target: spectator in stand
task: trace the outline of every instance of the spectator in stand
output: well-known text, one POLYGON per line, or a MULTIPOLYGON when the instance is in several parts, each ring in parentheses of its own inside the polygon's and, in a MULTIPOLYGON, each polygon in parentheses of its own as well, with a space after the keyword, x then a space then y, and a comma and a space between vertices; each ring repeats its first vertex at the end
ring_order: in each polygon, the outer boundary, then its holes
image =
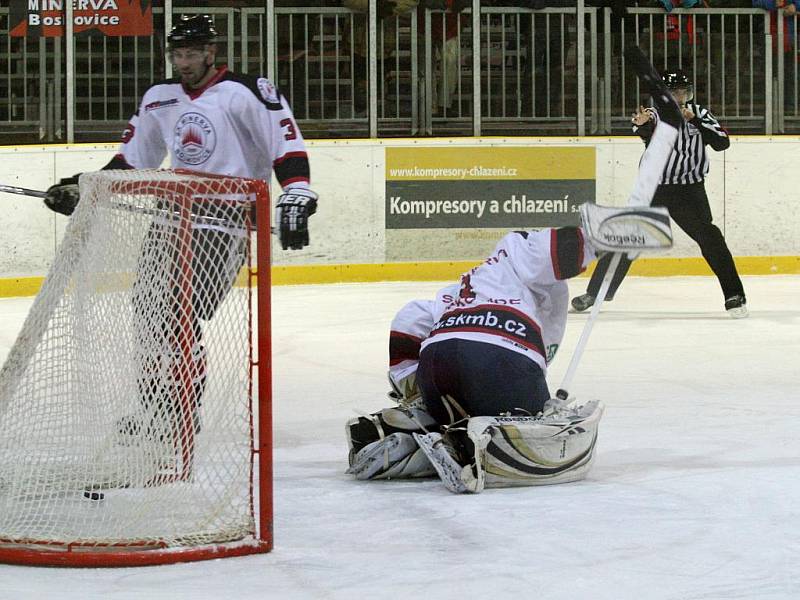
MULTIPOLYGON (((434 93, 433 114, 439 113, 445 116, 457 116, 458 110, 453 106, 460 70, 460 58, 461 54, 459 46, 458 31, 463 22, 458 16, 461 11, 471 5, 471 0, 428 0, 423 3, 426 8, 445 11, 445 14, 431 14, 431 37, 437 66, 436 70, 438 78, 434 93)), ((424 12, 418 14, 420 24, 424 28, 424 12)))
POLYGON ((796 15, 800 7, 800 0, 752 0, 752 8, 761 8, 770 12, 770 33, 772 37, 773 48, 777 55, 778 33, 777 24, 779 20, 783 20, 783 27, 784 41, 783 45, 784 63, 784 106, 793 105, 794 99, 794 86, 797 57, 795 53, 796 15))
MULTIPOLYGON (((575 70, 577 35, 566 31, 562 40, 561 16, 557 14, 535 13, 533 23, 526 15, 520 22, 520 31, 523 41, 521 45, 526 49, 525 64, 522 74, 522 87, 525 105, 530 107, 531 115, 535 118, 562 114, 562 87, 566 90, 565 101, 569 104, 564 107, 567 115, 577 110, 576 101, 570 99, 575 98, 575 70), (569 70, 566 74, 562 69, 562 64, 567 64, 569 70), (531 89, 534 93, 531 99, 531 89)), ((549 8, 575 9, 576 0, 494 0, 488 3, 497 6, 528 8, 537 11, 549 8)), ((587 7, 609 7, 612 11, 612 22, 614 26, 627 15, 627 6, 635 6, 635 0, 584 0, 587 7)))
POLYGON ((668 14, 666 18, 666 33, 661 26, 654 26, 656 40, 659 44, 658 48, 663 48, 665 37, 672 49, 667 49, 668 54, 667 61, 673 63, 678 59, 679 45, 684 54, 682 58, 688 59, 692 50, 700 41, 694 16, 673 14, 673 9, 710 8, 707 0, 656 0, 656 4, 664 9, 668 14), (674 57, 669 55, 674 53, 674 57))
MULTIPOLYGON (((521 20, 520 33, 523 39, 522 43, 526 50, 526 67, 523 71, 522 89, 525 96, 524 103, 531 106, 531 114, 535 119, 561 113, 561 100, 562 78, 568 77, 561 69, 562 59, 566 61, 565 54, 567 50, 563 42, 559 15, 540 13, 535 14, 533 24, 527 17, 521 20), (534 90, 533 99, 529 94, 534 90)), ((546 8, 575 8, 575 0, 523 0, 516 2, 508 0, 494 2, 500 6, 519 6, 536 10, 542 10, 546 8)), ((562 83, 571 83, 568 79, 562 83)))
MULTIPOLYGON (((344 28, 345 37, 351 43, 354 55, 353 94, 354 118, 363 118, 367 116, 369 98, 368 73, 369 22, 367 18, 354 16, 354 23, 350 40, 351 27, 346 22, 344 28)), ((379 31, 383 28, 384 40, 394 40, 397 22, 396 17, 408 14, 420 4, 419 0, 379 0, 376 5, 379 31)), ((358 13, 369 13, 369 0, 341 0, 342 6, 358 13)), ((385 43, 384 48, 384 53, 389 53, 393 47, 391 43, 385 43)), ((379 61, 387 56, 378 56, 379 61)))

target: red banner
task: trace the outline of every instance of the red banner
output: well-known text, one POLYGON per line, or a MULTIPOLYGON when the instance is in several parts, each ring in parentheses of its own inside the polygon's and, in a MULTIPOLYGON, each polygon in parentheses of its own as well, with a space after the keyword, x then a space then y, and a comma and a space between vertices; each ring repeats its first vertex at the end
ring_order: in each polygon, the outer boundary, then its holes
MULTIPOLYGON (((149 36, 153 34, 152 2, 143 0, 71 0, 73 8, 73 26, 75 34, 90 30, 97 30, 107 36, 149 36)), ((64 35, 66 14, 64 4, 65 0, 10 0, 10 37, 60 37, 64 35)))

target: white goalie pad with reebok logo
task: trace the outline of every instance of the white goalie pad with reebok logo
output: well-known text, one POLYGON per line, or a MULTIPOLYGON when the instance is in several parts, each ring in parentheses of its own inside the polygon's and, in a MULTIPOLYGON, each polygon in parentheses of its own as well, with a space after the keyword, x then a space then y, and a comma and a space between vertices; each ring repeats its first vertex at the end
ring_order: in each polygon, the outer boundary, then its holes
POLYGON ((584 478, 589 471, 593 458, 603 406, 599 401, 593 401, 581 406, 557 408, 546 416, 528 417, 476 417, 468 419, 466 427, 457 425, 448 429, 444 437, 437 433, 423 435, 415 433, 414 438, 425 453, 447 489, 455 493, 479 493, 486 487, 492 488, 554 484, 576 481, 584 478))
POLYGON ((588 472, 593 458, 603 406, 598 400, 579 407, 560 409, 546 417, 482 417, 470 419, 468 426, 468 435, 476 445, 476 456, 484 473, 485 488, 557 484, 583 479, 588 472))
POLYGON ((632 252, 665 250, 673 246, 673 238, 669 214, 665 207, 608 207, 584 202, 580 207, 582 227, 592 246, 598 250, 612 252, 632 252))

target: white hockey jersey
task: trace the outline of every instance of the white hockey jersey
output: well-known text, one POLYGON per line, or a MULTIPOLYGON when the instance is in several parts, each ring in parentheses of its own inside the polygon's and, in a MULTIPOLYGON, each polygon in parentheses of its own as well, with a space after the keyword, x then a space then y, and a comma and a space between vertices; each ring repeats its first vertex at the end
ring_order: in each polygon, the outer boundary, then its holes
POLYGON ((125 129, 117 158, 133 168, 158 168, 169 153, 171 168, 182 168, 216 174, 269 180, 273 167, 281 187, 308 187, 310 174, 304 141, 286 101, 268 79, 232 73, 224 65, 204 87, 196 90, 186 89, 177 78, 156 84, 145 92, 138 110, 125 129))
POLYGON ((464 275, 459 283, 441 289, 434 300, 416 300, 407 304, 398 312, 391 325, 390 342, 390 373, 397 382, 415 371, 420 351, 429 345, 451 338, 467 339, 497 345, 526 356, 538 364, 544 373, 562 341, 566 323, 569 295, 566 279, 583 271, 596 256, 580 229, 566 228, 510 233, 500 240, 491 257, 464 275))

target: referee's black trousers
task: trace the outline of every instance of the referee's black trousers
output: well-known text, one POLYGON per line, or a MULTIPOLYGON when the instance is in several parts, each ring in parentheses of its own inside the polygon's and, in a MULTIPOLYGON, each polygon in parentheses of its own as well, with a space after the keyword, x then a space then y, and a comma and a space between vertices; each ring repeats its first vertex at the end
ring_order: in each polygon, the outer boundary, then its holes
MULTIPOLYGON (((666 207, 675 223, 698 244, 703 256, 718 279, 725 299, 735 295, 744 295, 744 289, 731 254, 719 228, 713 224, 711 211, 703 182, 691 184, 682 184, 660 185, 655 192, 651 205, 666 207)), ((611 261, 611 254, 606 254, 600 259, 587 287, 587 293, 596 297, 611 261)), ((631 261, 623 256, 615 273, 607 295, 608 300, 613 297, 631 265, 631 261)))

